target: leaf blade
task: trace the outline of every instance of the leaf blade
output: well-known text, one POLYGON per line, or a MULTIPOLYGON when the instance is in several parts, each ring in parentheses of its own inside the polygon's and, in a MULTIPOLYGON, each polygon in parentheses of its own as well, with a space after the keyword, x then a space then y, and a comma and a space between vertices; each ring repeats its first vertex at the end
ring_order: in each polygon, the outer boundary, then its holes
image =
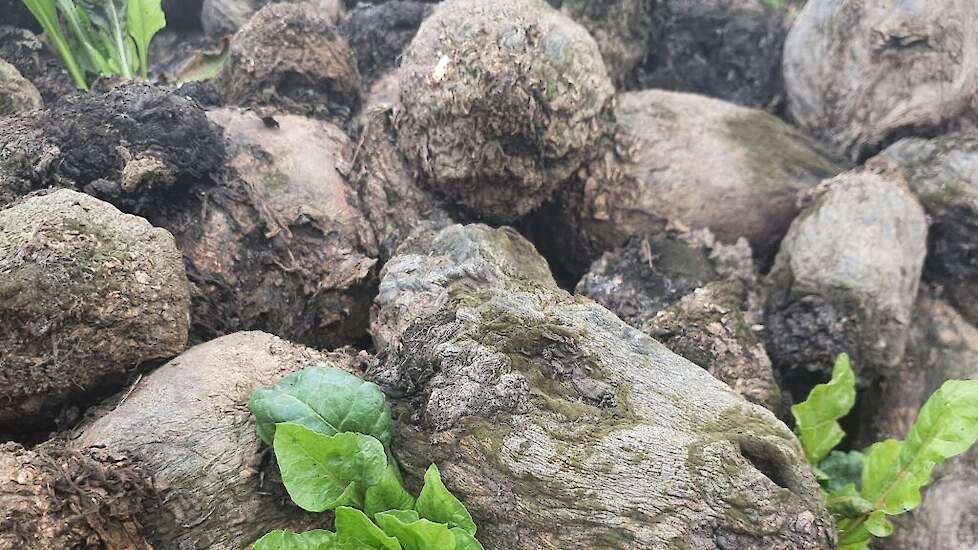
POLYGON ((339 369, 323 366, 309 367, 285 377, 274 388, 256 390, 248 406, 256 417, 258 434, 267 445, 272 443, 276 424, 286 422, 295 423, 329 436, 339 432, 356 432, 372 436, 381 441, 385 447, 389 445, 391 424, 389 406, 383 393, 378 386, 339 369))
POLYGON ((128 0, 127 9, 128 33, 135 45, 137 56, 137 71, 144 79, 148 76, 148 51, 150 43, 156 34, 166 26, 165 15, 161 6, 161 0, 128 0))
POLYGON ((855 402, 855 375, 851 367, 848 354, 841 354, 837 359, 834 366, 831 380, 827 383, 818 385, 812 390, 804 402, 792 406, 791 410, 796 422, 795 430, 800 440, 806 456, 810 464, 815 466, 842 440, 845 434, 837 420, 848 414, 855 402))
POLYGON ((308 511, 319 512, 345 505, 362 506, 364 490, 379 481, 387 464, 387 457, 382 444, 373 437, 357 433, 346 432, 328 436, 315 432, 297 424, 284 423, 278 426, 273 446, 285 486, 292 500, 299 506, 308 511))
POLYGON ((284 530, 277 530, 268 533, 254 543, 252 550, 325 550, 332 547, 335 537, 333 533, 323 530, 316 530, 303 533, 296 533, 284 530))
POLYGON ((353 508, 340 506, 336 509, 335 524, 337 536, 346 539, 354 540, 370 548, 381 550, 402 550, 400 544, 396 538, 387 535, 383 530, 378 527, 361 511, 353 508))
POLYGON ((423 519, 407 522, 406 514, 400 514, 389 512, 377 514, 377 523, 387 534, 397 539, 404 550, 455 550, 455 535, 451 533, 447 525, 423 519))
POLYGON ((978 441, 978 380, 952 380, 945 383, 932 395, 921 409, 905 441, 892 443, 893 439, 870 448, 876 450, 875 455, 867 454, 863 480, 865 497, 888 515, 896 515, 916 508, 921 502, 920 490, 929 482, 934 468, 952 457, 965 452, 978 441))
POLYGON ((378 513, 393 510, 409 510, 414 508, 415 500, 412 496, 403 486, 396 464, 391 457, 384 474, 377 484, 373 485, 366 490, 364 501, 364 511, 369 516, 373 517, 378 513))
POLYGON ((843 452, 837 451, 831 451, 828 456, 819 463, 818 469, 826 479, 819 479, 825 489, 830 493, 840 490, 851 483, 857 490, 861 488, 864 457, 863 453, 856 451, 843 452))
POLYGON ((458 527, 474 536, 476 532, 476 526, 470 514, 458 498, 453 495, 442 482, 438 468, 435 464, 431 464, 425 474, 425 483, 415 505, 415 510, 419 513, 420 517, 438 523, 444 523, 451 527, 458 527))

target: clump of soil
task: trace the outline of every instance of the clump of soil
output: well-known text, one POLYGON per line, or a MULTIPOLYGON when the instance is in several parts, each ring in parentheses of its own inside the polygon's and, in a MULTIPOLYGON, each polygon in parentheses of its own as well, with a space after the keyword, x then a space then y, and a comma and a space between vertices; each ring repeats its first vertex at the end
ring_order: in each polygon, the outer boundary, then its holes
POLYGON ((673 234, 659 234, 647 237, 634 239, 625 246, 606 253, 592 265, 590 270, 577 285, 575 291, 596 301, 616 314, 622 320, 637 328, 656 316, 658 312, 670 306, 695 289, 721 278, 714 263, 710 258, 710 249, 673 234))
POLYGON ((32 16, 30 12, 21 0, 0 0, 0 13, 4 15, 3 24, 32 30, 39 30, 36 20, 32 16))
POLYGON ((781 65, 783 45, 789 25, 785 8, 773 6, 763 0, 672 0, 661 7, 661 16, 665 21, 660 47, 651 51, 644 65, 635 70, 635 89, 659 88, 700 94, 732 102, 739 105, 772 111, 780 110, 784 97, 781 65))
POLYGON ((0 128, 0 139, 4 144, 5 153, 0 159, 0 206, 34 189, 49 187, 68 187, 83 191, 112 203, 124 211, 143 214, 161 207, 162 198, 185 191, 190 185, 207 180, 223 166, 224 148, 220 135, 195 102, 164 87, 133 83, 119 86, 104 93, 76 93, 63 98, 41 112, 24 114, 7 120, 0 128))
POLYGON ((432 8, 430 4, 412 0, 394 0, 378 4, 361 4, 347 13, 339 25, 339 31, 348 41, 355 52, 359 71, 366 87, 395 67, 403 51, 415 36, 422 21, 430 15, 432 8))
MULTIPOLYGON (((76 91, 74 82, 56 54, 49 48, 30 30, 13 27, 0 26, 0 58, 13 65, 28 80, 36 86, 46 104, 53 103, 63 96, 76 91)), ((14 3, 22 6, 21 0, 6 0, 14 3)), ((6 9, 0 9, 0 13, 8 13, 6 9)))
POLYGON ((154 494, 151 478, 123 456, 97 449, 83 451, 71 450, 48 444, 30 451, 12 442, 0 445, 0 548, 11 549, 43 548, 73 550, 97 548, 107 550, 153 550, 143 537, 144 528, 136 518, 142 514, 154 494))

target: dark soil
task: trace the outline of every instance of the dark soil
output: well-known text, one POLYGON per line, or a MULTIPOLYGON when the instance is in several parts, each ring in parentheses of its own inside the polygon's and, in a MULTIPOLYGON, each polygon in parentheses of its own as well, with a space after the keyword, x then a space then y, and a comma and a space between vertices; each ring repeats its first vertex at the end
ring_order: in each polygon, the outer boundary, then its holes
POLYGON ((786 34, 783 9, 764 7, 760 0, 693 1, 677 2, 675 6, 667 6, 665 36, 662 47, 653 51, 645 65, 635 70, 636 89, 659 88, 696 93, 727 100, 741 105, 775 111, 780 111, 784 99, 780 55, 786 34))
POLYGON ((8 25, 14 27, 26 28, 36 32, 40 31, 40 27, 25 6, 22 0, 0 0, 0 14, 4 17, 0 21, 0 25, 8 25))
MULTIPOLYGON (((0 26, 0 57, 16 67, 21 74, 35 85, 46 104, 53 103, 63 96, 76 91, 76 87, 68 73, 64 68, 59 58, 30 31, 17 28, 0 26)), ((0 7, 0 13, 5 13, 5 8, 0 7)), ((11 0, 17 4, 21 0, 11 0)))
POLYGON ((77 93, 66 96, 38 116, 26 115, 14 118, 0 128, 0 140, 6 144, 6 155, 0 159, 0 206, 34 189, 51 186, 76 188, 112 203, 124 211, 144 214, 160 207, 159 199, 172 191, 183 190, 196 183, 205 181, 220 169, 224 161, 224 148, 220 135, 196 103, 165 88, 144 84, 131 84, 115 88, 104 94, 77 93))
POLYGON ((805 400, 808 392, 815 384, 827 381, 836 357, 841 353, 850 352, 855 349, 854 338, 851 334, 858 323, 844 315, 833 305, 822 298, 812 295, 793 302, 783 309, 766 312, 762 341, 777 371, 781 374, 783 388, 798 401, 805 400))
POLYGON ((720 278, 709 256, 709 250, 689 243, 673 235, 661 234, 646 238, 634 239, 626 246, 607 253, 592 265, 591 269, 577 285, 576 292, 589 297, 611 310, 624 321, 637 328, 693 290, 720 278))
POLYGON ((0 517, 0 549, 56 549, 153 550, 143 537, 141 525, 135 518, 145 510, 154 495, 151 479, 124 457, 96 449, 82 451, 62 449, 54 444, 28 451, 14 443, 0 444, 0 501, 4 504, 0 517))
POLYGON ((167 28, 171 29, 186 30, 197 30, 201 28, 201 21, 200 16, 203 0, 162 0, 162 7, 166 17, 167 24, 167 28))
POLYGON ((377 5, 366 4, 358 6, 346 14, 339 26, 339 31, 348 41, 356 54, 359 71, 364 80, 364 88, 396 66, 404 49, 414 37, 420 24, 431 13, 432 5, 412 0, 394 0, 377 5))

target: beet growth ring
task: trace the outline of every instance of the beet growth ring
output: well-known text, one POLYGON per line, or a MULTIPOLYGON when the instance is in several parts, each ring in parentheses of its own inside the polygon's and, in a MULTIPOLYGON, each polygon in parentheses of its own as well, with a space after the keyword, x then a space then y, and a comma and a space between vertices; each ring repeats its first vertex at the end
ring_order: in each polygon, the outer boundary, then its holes
POLYGON ((403 57, 401 88, 403 108, 399 124, 399 147, 417 165, 428 184, 482 219, 508 222, 539 205, 582 164, 608 127, 614 90, 595 42, 585 30, 540 0, 489 0, 476 3, 448 0, 424 23, 403 57))

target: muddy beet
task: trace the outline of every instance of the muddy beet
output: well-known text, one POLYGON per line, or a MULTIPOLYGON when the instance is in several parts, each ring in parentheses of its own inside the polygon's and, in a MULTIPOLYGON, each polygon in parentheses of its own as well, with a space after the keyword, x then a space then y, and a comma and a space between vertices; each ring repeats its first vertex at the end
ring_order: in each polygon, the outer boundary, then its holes
POLYGON ((304 343, 319 346, 347 344, 365 335, 371 290, 376 283, 374 235, 357 207, 358 197, 341 172, 353 154, 353 146, 341 129, 327 122, 293 115, 277 116, 271 126, 255 114, 233 108, 208 112, 208 117, 223 129, 228 149, 227 172, 218 184, 189 193, 150 216, 152 222, 173 232, 187 264, 187 272, 193 284, 193 332, 196 338, 210 338, 239 330, 265 330, 304 343))
POLYGON ((354 52, 335 28, 335 22, 309 3, 279 3, 265 6, 232 38, 229 59, 217 81, 227 103, 249 108, 263 108, 270 113, 277 111, 334 119, 347 119, 360 104, 361 81, 354 52))
POLYGON ((35 86, 24 78, 14 66, 0 59, 0 117, 42 108, 42 101, 40 94, 35 86))
MULTIPOLYGON (((203 0, 202 7, 199 11, 201 23, 205 32, 212 38, 216 39, 232 34, 245 26, 257 11, 264 6, 275 2, 271 0, 203 0)), ((317 12, 334 25, 340 20, 344 12, 344 5, 342 0, 293 0, 293 3, 306 2, 313 6, 317 12)), ((195 0, 181 0, 187 2, 195 0)))
POLYGON ((583 28, 541 2, 512 3, 505 0, 490 0, 474 4, 461 0, 443 1, 423 24, 402 59, 400 96, 403 108, 397 124, 399 146, 411 163, 421 171, 428 185, 481 219, 509 222, 539 205, 587 159, 607 129, 614 91, 594 41, 583 28))
POLYGON ((768 113, 697 95, 652 90, 618 95, 616 115, 619 124, 612 148, 577 174, 576 181, 562 189, 553 205, 538 220, 545 225, 561 227, 563 231, 545 231, 544 250, 571 250, 558 256, 570 271, 579 272, 585 263, 635 237, 660 232, 671 224, 694 229, 710 229, 722 243, 733 243, 742 237, 748 240, 758 255, 765 256, 773 251, 797 213, 796 194, 843 169, 802 134, 768 113))
POLYGON ((527 241, 510 229, 456 225, 414 235, 385 267, 373 327, 383 361, 371 372, 397 399, 398 409, 410 423, 400 427, 398 457, 413 476, 433 460, 478 522, 481 541, 490 548, 509 550, 552 547, 581 548, 605 547, 666 548, 681 538, 695 548, 734 547, 744 549, 831 548, 831 521, 817 497, 817 487, 790 432, 771 413, 746 401, 700 368, 674 354, 591 301, 574 297, 556 287, 545 262, 527 241), (743 496, 735 504, 727 499, 731 493, 743 496))
POLYGON ((784 47, 784 72, 790 118, 841 155, 857 160, 872 154, 901 137, 930 135, 978 114, 975 92, 978 87, 978 36, 971 30, 978 19, 978 4, 970 0, 906 0, 896 10, 891 3, 875 0, 838 1, 834 0, 809 0, 795 21, 784 47))
POLYGON ((171 235, 134 216, 123 214, 107 203, 70 190, 60 190, 46 195, 31 197, 0 211, 0 351, 0 384, 7 399, 0 401, 0 432, 21 432, 42 429, 71 402, 87 405, 92 393, 120 387, 134 368, 147 361, 171 357, 182 351, 187 342, 189 293, 184 267, 171 235))
POLYGON ((927 260, 924 277, 943 286, 949 298, 972 323, 978 323, 978 213, 978 132, 968 131, 948 134, 934 139, 908 138, 894 144, 869 162, 880 169, 893 171, 897 177, 903 178, 922 205, 930 218, 927 260))
POLYGON ((362 214, 372 229, 381 260, 385 261, 393 255, 397 248, 418 225, 427 224, 434 228, 452 222, 452 217, 445 209, 439 197, 419 184, 416 175, 398 148, 392 122, 393 110, 392 105, 380 105, 362 115, 361 137, 354 153, 350 180, 356 189, 362 214))
POLYGON ((132 457, 154 481, 160 495, 150 513, 137 516, 146 528, 154 548, 210 548, 216 550, 238 550, 246 547, 270 530, 285 528, 304 530, 322 526, 323 517, 305 512, 287 502, 287 496, 259 441, 247 403, 256 388, 275 384, 282 376, 319 362, 353 371, 361 360, 351 353, 320 353, 260 332, 246 332, 227 336, 193 348, 141 380, 130 393, 83 431, 72 444, 75 449, 102 448, 111 453, 132 457))
POLYGON ((844 351, 853 353, 857 367, 879 374, 898 365, 903 356, 926 249, 927 226, 924 211, 904 184, 872 173, 855 171, 838 176, 818 189, 811 205, 796 219, 782 244, 768 280, 766 344, 778 367, 786 370, 796 368, 827 371, 835 354, 844 351), (822 360, 814 364, 807 361, 816 358, 822 360), (848 345, 838 349, 843 340, 848 345))

